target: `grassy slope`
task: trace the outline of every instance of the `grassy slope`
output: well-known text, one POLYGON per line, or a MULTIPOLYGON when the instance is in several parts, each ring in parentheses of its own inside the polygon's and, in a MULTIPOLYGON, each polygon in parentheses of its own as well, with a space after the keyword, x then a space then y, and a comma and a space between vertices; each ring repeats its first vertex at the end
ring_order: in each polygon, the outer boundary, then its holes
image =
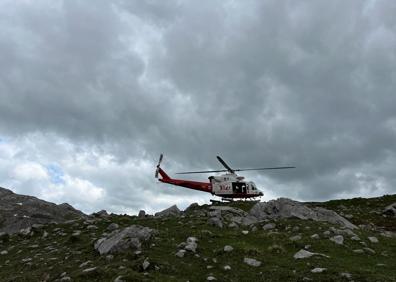
MULTIPOLYGON (((189 214, 181 218, 141 218, 115 215, 96 223, 98 229, 93 231, 85 228, 82 221, 73 224, 51 225, 44 228, 50 235, 43 239, 39 233, 28 239, 16 236, 0 246, 0 250, 8 250, 9 254, 0 256, 0 281, 39 281, 48 276, 51 282, 65 272, 75 281, 112 281, 121 274, 126 281, 205 281, 208 275, 213 275, 220 281, 302 281, 303 277, 308 277, 316 281, 348 281, 340 276, 341 271, 351 273, 355 281, 396 281, 396 239, 386 238, 373 231, 360 230, 355 231, 369 247, 375 250, 376 254, 356 254, 351 251, 363 247, 359 242, 353 241, 346 237, 343 246, 339 246, 322 236, 317 240, 309 238, 314 233, 322 234, 331 224, 292 219, 277 221, 277 232, 264 231, 260 228, 244 236, 240 231, 244 229, 217 228, 207 225, 207 218, 189 214), (93 249, 94 238, 99 238, 111 222, 116 222, 122 227, 138 224, 155 228, 160 231, 156 239, 145 245, 141 256, 130 253, 115 256, 113 260, 107 261, 105 256, 99 256, 93 249), (180 259, 174 255, 180 242, 185 241, 188 236, 194 236, 199 239, 197 252, 199 257, 189 254, 180 259), (294 254, 308 244, 311 245, 310 251, 327 254, 331 258, 317 257, 300 260, 293 259, 294 254), (243 257, 255 258, 263 263, 259 268, 251 267, 243 263, 243 257), (84 276, 82 269, 97 265, 98 271, 84 276), (151 264, 145 275, 141 268, 142 263, 147 256, 151 264), (323 267, 328 269, 323 273, 314 274, 309 271, 315 267, 323 267), (70 234, 75 230, 83 230, 78 240, 73 240, 70 234), (226 244, 235 247, 231 254, 221 251, 226 244), (367 236, 375 236, 381 241, 377 244, 369 243, 367 236), (300 233, 303 238, 296 242, 290 241, 289 237, 300 233), (62 236, 56 235, 55 228, 60 228, 68 235, 62 236), (20 262, 25 258, 32 258, 32 265, 20 262), (80 264, 89 260, 93 263, 80 269, 80 264), (228 271, 223 270, 223 265, 230 265, 232 269, 228 271), (296 225, 300 230, 291 231, 296 225), (49 246, 57 249, 51 251, 49 246), (153 266, 159 266, 158 271, 153 266), (207 266, 214 267, 207 270, 207 266)), ((358 224, 373 223, 395 229, 395 219, 385 218, 371 211, 378 211, 388 204, 396 201, 396 195, 370 199, 335 200, 324 203, 310 203, 353 215, 352 222, 358 224)), ((248 202, 231 204, 247 210, 252 204, 248 202)))

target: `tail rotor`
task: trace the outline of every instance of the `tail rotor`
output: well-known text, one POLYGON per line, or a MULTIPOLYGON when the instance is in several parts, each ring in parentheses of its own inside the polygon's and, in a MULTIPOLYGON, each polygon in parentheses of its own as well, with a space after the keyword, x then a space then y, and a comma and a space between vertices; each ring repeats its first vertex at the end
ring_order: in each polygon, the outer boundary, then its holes
POLYGON ((159 160, 157 166, 156 166, 157 168, 155 172, 155 178, 158 178, 159 171, 160 165, 162 161, 163 157, 163 154, 160 154, 159 160))

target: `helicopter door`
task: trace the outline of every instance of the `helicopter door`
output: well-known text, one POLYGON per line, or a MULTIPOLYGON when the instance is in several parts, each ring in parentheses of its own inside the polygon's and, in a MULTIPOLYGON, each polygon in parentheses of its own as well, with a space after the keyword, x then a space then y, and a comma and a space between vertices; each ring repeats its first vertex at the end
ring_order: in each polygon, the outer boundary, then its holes
POLYGON ((233 193, 242 194, 246 194, 247 190, 246 185, 246 183, 240 182, 234 182, 232 183, 233 193))

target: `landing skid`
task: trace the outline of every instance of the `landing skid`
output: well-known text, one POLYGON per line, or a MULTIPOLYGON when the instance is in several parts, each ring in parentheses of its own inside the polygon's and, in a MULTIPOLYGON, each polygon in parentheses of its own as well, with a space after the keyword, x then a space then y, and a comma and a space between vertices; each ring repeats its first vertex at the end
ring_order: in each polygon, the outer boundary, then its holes
POLYGON ((238 202, 243 201, 243 202, 247 201, 254 202, 259 202, 260 200, 260 196, 258 200, 255 196, 254 198, 240 198, 238 201, 237 198, 221 198, 221 202, 220 200, 215 200, 211 199, 210 202, 213 203, 217 203, 230 202, 230 203, 234 202, 238 202))

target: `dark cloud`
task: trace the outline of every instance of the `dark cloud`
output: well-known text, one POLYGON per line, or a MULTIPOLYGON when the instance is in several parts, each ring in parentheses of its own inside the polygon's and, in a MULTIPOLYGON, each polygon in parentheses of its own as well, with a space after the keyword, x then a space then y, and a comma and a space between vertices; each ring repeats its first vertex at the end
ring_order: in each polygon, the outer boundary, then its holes
MULTIPOLYGON (((219 154, 234 167, 247 167, 281 165, 296 165, 296 170, 247 174, 273 196, 286 196, 310 200, 395 193, 396 111, 396 97, 393 93, 396 85, 396 33, 394 15, 396 5, 387 1, 304 1, 251 1, 242 3, 231 1, 169 1, 163 2, 118 0, 89 3, 81 1, 4 1, 0 14, 0 137, 8 140, 3 147, 4 152, 20 151, 0 166, 3 183, 21 187, 26 184, 18 174, 14 181, 7 175, 21 163, 13 158, 30 163, 29 169, 41 171, 35 164, 63 169, 66 179, 64 187, 73 183, 90 188, 99 200, 93 207, 105 206, 116 211, 134 211, 143 206, 154 211, 153 199, 159 192, 163 200, 155 204, 164 206, 174 201, 186 205, 189 200, 207 198, 191 191, 153 184, 152 171, 159 153, 165 152, 165 164, 170 171, 221 167, 214 157, 219 154)), ((59 201, 69 196, 66 192, 50 198, 59 201)), ((81 201, 87 211, 94 204, 81 201)), ((50 176, 39 180, 52 182, 50 176)))

